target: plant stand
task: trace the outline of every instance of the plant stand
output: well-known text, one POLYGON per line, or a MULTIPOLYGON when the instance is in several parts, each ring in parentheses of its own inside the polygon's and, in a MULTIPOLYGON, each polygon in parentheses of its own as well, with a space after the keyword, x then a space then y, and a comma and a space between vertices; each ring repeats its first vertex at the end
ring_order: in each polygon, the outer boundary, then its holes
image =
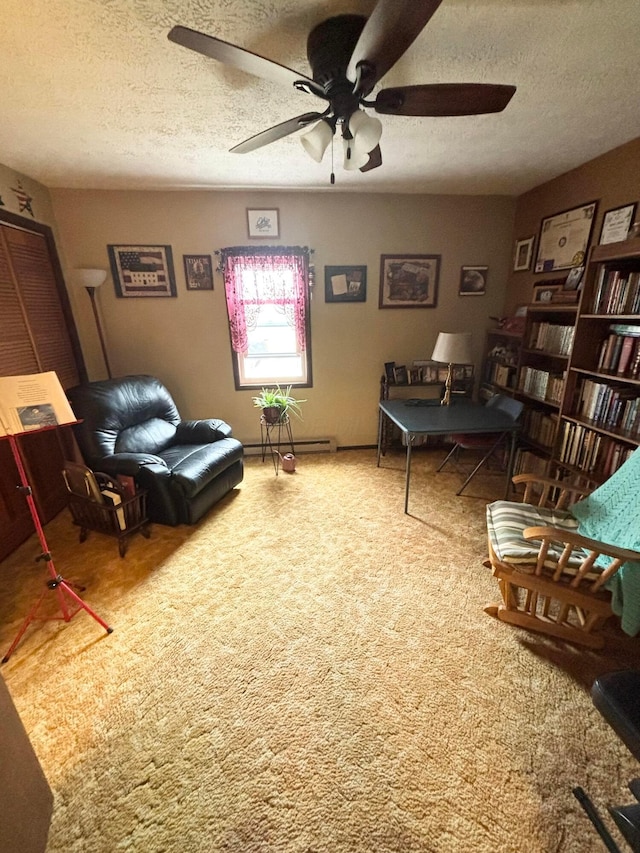
POLYGON ((289 416, 285 414, 278 422, 274 423, 267 422, 262 414, 260 419, 261 439, 262 461, 265 461, 267 450, 270 452, 274 466, 276 476, 278 476, 280 466, 281 456, 280 452, 283 442, 285 446, 289 446, 293 455, 295 455, 291 426, 289 416))

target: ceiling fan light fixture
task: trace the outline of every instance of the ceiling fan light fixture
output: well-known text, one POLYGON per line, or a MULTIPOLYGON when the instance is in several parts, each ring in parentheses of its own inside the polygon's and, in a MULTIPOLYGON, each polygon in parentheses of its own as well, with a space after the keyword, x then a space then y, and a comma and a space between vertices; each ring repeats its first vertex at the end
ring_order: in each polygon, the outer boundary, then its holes
POLYGON ((348 124, 348 135, 353 138, 343 138, 344 154, 344 169, 348 171, 353 170, 358 170, 368 162, 370 152, 378 145, 382 131, 382 123, 376 118, 368 116, 363 110, 357 110, 350 116, 348 124))
POLYGON ((301 144, 305 150, 316 162, 320 163, 328 146, 332 139, 334 131, 331 125, 324 120, 319 120, 312 128, 312 129, 300 137, 301 144))

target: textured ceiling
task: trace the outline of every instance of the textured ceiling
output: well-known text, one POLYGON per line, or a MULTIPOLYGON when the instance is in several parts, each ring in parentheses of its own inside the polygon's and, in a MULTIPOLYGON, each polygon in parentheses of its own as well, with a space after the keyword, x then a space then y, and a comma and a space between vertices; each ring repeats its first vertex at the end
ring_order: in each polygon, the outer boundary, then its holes
MULTIPOLYGON (((168 41, 170 27, 180 24, 232 42, 309 75, 305 38, 312 27, 328 16, 344 12, 370 13, 374 0, 1 0, 0 15, 0 162, 51 187, 104 188, 245 188, 328 189, 331 151, 320 165, 308 158, 295 134, 250 154, 228 153, 230 147, 272 125, 322 106, 318 98, 246 75, 168 41)), ((634 0, 445 0, 408 52, 383 79, 381 87, 436 82, 482 82, 516 84, 516 95, 502 114, 475 117, 425 118, 381 116, 383 166, 369 173, 346 173, 336 161, 336 188, 350 191, 518 194, 639 135, 637 38, 640 33, 640 1, 634 0)))

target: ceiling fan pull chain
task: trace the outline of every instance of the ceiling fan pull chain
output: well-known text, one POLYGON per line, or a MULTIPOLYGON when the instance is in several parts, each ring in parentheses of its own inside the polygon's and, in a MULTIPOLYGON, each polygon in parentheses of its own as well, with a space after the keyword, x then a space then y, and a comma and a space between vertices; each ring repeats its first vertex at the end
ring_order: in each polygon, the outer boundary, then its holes
POLYGON ((334 161, 334 138, 332 135, 331 144, 331 159, 332 161, 331 166, 331 170, 330 181, 331 185, 335 185, 334 161))

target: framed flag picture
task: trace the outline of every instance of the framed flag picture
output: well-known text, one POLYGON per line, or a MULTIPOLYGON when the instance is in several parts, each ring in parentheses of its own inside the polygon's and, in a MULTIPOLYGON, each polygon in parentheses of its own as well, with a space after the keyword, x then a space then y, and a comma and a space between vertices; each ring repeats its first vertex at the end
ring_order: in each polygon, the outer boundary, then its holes
POLYGON ((117 297, 177 297, 171 245, 107 245, 113 280, 117 297))

